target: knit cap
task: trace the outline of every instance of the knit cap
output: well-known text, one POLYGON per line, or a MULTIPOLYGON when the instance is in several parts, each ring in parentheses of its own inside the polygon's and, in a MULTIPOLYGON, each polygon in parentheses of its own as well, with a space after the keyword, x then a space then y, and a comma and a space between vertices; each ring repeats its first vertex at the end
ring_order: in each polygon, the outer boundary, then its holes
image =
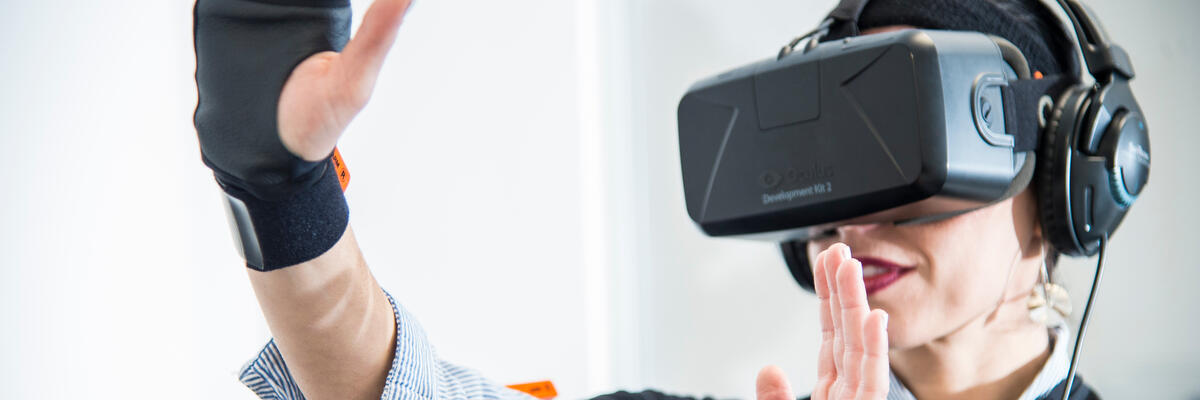
MULTIPOLYGON (((999 36, 1013 43, 1025 56, 1032 71, 1039 71, 1046 75, 1065 74, 1074 75, 1078 68, 1074 45, 1067 35, 1065 28, 1055 13, 1039 0, 873 0, 866 3, 857 21, 838 21, 831 26, 828 34, 821 38, 823 42, 857 35, 862 31, 874 28, 896 25, 908 25, 924 29, 975 31, 999 36)), ((853 10, 843 10, 835 9, 834 13, 853 14, 853 10)), ((838 8, 853 6, 855 2, 844 2, 838 8)))

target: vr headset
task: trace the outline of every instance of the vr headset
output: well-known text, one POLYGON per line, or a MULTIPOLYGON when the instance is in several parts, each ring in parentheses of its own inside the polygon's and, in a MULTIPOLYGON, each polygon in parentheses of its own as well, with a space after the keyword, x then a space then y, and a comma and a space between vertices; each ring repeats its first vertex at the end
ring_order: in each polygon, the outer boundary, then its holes
POLYGON ((746 65, 693 84, 678 105, 678 129, 683 183, 688 214, 707 235, 778 241, 796 280, 809 291, 813 289, 804 242, 828 234, 841 225, 886 222, 901 224, 923 223, 957 215, 1007 199, 1034 183, 1044 232, 1058 251, 1071 256, 1092 255, 1117 227, 1148 180, 1150 157, 1147 125, 1127 82, 1135 75, 1125 51, 1111 43, 1085 7, 1075 1, 1058 1, 1074 29, 1082 60, 1094 82, 1083 83, 1081 76, 1032 77, 1021 50, 1002 38, 975 32, 914 29, 819 42, 832 24, 856 23, 866 0, 844 0, 816 31, 792 41, 777 57, 746 65), (806 37, 804 49, 792 51, 806 37))

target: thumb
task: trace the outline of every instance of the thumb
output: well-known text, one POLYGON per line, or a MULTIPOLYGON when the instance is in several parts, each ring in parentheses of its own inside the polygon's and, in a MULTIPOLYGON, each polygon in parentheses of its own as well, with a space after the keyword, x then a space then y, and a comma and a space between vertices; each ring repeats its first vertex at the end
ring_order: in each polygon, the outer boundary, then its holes
POLYGON ((374 82, 391 47, 395 40, 398 28, 413 0, 375 0, 366 13, 356 34, 346 45, 341 53, 340 62, 345 69, 347 80, 369 88, 374 86, 374 82))
POLYGON ((757 400, 796 400, 793 394, 784 372, 777 366, 767 366, 762 369, 757 376, 756 387, 757 400))

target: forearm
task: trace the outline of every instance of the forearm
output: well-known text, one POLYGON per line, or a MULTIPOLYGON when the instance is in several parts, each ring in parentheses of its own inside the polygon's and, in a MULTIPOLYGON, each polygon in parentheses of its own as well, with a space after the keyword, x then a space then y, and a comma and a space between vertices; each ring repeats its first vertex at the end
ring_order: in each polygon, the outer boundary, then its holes
POLYGON ((246 259, 250 279, 274 338, 244 370, 239 378, 263 398, 308 399, 401 399, 496 398, 513 393, 473 372, 439 360, 419 325, 379 287, 368 269, 349 226, 340 161, 330 156, 338 139, 354 115, 363 107, 410 1, 404 0, 376 0, 364 17, 355 39, 348 42, 350 11, 348 0, 198 0, 194 11, 199 99, 195 120, 203 158, 227 194, 227 205, 237 231, 235 238, 246 259))
POLYGON ((335 246, 317 258, 297 265, 268 272, 248 270, 251 282, 269 327, 293 377, 308 399, 378 399, 383 389, 394 353, 396 326, 392 309, 386 296, 371 274, 359 249, 352 231, 349 227, 335 246))

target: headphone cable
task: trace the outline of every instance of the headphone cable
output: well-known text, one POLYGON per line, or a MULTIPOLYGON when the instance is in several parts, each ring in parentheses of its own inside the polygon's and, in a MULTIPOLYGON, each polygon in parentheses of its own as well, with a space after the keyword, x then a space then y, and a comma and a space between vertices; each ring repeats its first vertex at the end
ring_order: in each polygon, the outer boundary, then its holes
POLYGON ((1096 293, 1101 281, 1104 263, 1104 257, 1107 240, 1107 234, 1100 237, 1099 248, 1099 253, 1096 270, 1088 298, 1081 319, 1077 337, 1075 343, 1067 376, 1065 389, 1061 400, 1068 400, 1070 395, 1075 376, 1079 354, 1081 349, 1096 293))

